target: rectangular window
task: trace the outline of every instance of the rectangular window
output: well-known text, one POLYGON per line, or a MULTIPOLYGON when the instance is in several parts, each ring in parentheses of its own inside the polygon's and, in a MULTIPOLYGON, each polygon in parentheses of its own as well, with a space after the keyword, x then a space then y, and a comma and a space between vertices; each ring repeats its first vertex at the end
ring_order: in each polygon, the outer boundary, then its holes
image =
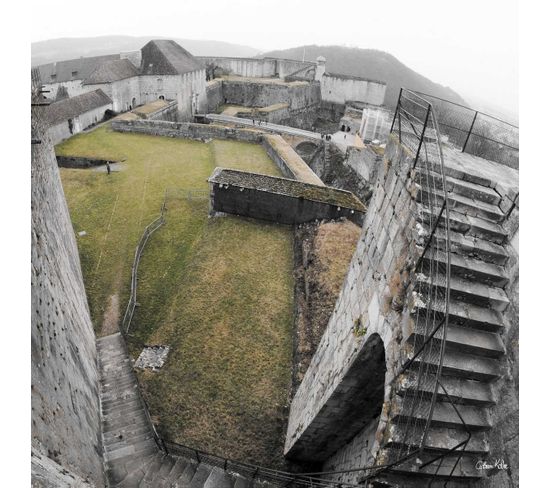
POLYGON ((78 73, 78 71, 72 71, 71 75, 72 77, 76 77, 78 73))

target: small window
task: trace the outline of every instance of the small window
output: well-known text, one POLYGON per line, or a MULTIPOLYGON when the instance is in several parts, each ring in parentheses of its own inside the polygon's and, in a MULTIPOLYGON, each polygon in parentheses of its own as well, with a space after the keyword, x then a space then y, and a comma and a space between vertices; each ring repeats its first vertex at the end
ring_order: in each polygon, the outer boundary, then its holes
POLYGON ((56 74, 51 74, 51 80, 55 80, 56 78, 56 74))
POLYGON ((76 77, 78 73, 78 71, 72 71, 71 74, 72 77, 76 77))

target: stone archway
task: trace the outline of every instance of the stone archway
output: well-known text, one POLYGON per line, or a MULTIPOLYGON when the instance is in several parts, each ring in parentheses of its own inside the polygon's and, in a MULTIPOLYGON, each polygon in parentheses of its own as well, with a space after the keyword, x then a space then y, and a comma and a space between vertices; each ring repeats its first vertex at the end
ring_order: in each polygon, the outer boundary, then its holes
POLYGON ((293 459, 304 460, 316 462, 324 462, 353 439, 359 432, 364 432, 367 437, 372 440, 379 429, 380 420, 385 397, 386 371, 386 352, 384 343, 380 335, 373 332, 368 338, 350 367, 346 372, 336 388, 301 437, 301 442, 294 445, 289 457, 293 459))

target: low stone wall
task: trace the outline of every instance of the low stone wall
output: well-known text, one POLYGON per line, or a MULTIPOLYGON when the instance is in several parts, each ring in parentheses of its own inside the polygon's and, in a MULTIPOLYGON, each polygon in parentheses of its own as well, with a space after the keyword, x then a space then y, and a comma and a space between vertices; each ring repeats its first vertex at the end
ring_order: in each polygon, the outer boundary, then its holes
POLYGON ((149 120, 134 120, 130 121, 118 120, 112 121, 112 129, 118 132, 141 133, 159 136, 187 138, 202 140, 211 138, 218 139, 226 139, 257 143, 262 143, 263 133, 259 130, 239 128, 230 128, 214 124, 202 124, 183 122, 153 121, 149 120))
POLYGON ((361 226, 366 208, 352 193, 327 187, 322 187, 289 179, 221 168, 217 168, 208 180, 210 185, 210 213, 222 212, 285 224, 296 224, 319 220, 334 220, 344 217, 361 226))
POLYGON ((84 157, 74 156, 66 156, 56 155, 57 163, 58 167, 71 168, 77 168, 79 169, 105 165, 108 162, 113 162, 110 160, 100 159, 84 157))
POLYGON ((279 168, 285 177, 320 186, 325 186, 322 181, 282 137, 278 135, 266 134, 263 138, 263 144, 269 156, 279 168))
POLYGON ((279 168, 285 177, 315 185, 324 186, 322 181, 282 137, 278 135, 268 134, 259 130, 242 128, 231 128, 214 124, 204 124, 142 120, 113 120, 112 129, 119 132, 141 133, 160 136, 190 138, 200 140, 212 138, 217 139, 229 139, 255 143, 263 143, 268 155, 279 168))

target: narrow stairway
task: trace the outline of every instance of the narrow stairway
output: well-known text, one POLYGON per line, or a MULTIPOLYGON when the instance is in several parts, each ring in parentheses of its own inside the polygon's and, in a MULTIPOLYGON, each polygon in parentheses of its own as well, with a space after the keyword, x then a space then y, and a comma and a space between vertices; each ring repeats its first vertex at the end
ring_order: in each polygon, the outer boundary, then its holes
MULTIPOLYGON (((388 486, 404 488, 415 486, 455 486, 474 486, 483 475, 483 471, 476 468, 476 463, 487 456, 490 448, 487 438, 491 425, 490 409, 495 403, 492 385, 501 375, 503 358, 506 353, 501 336, 506 324, 505 314, 509 301, 503 288, 509 283, 505 268, 508 258, 504 245, 508 235, 501 225, 506 216, 499 207, 501 196, 492 188, 490 181, 464 172, 447 178, 451 250, 451 270, 449 320, 441 381, 448 393, 448 398, 440 389, 422 456, 411 459, 371 480, 374 486, 388 486), (445 484, 458 458, 455 452, 445 457, 438 472, 439 461, 420 469, 419 465, 449 451, 469 435, 449 400, 450 396, 472 435, 463 455, 458 462, 449 483, 445 484)), ((418 383, 415 376, 423 365, 414 363, 400 379, 391 420, 396 421, 406 415, 401 405, 408 389, 414 389, 418 383)), ((429 275, 430 265, 446 263, 446 255, 442 253, 424 259, 416 276, 415 289, 419 291, 419 284, 424 280, 424 291, 427 284, 445 292, 445 279, 430 284, 429 275)), ((396 428, 383 446, 388 451, 401 445, 418 445, 420 439, 405 439, 403 433, 396 428)), ((418 222, 426 227, 430 211, 420 204, 418 222)), ((413 315, 426 313, 426 297, 421 296, 413 315)), ((435 197, 442 201, 442 181, 439 174, 431 174, 439 190, 435 197)), ((442 245, 445 241, 445 233, 442 227, 436 231, 434 238, 442 245)), ((416 196, 419 202, 427 200, 423 187, 416 196)), ((412 345, 416 336, 413 332, 403 339, 412 345)), ((411 415, 410 422, 422 424, 427 418, 416 418, 411 415)), ((426 181, 426 174, 418 173, 417 182, 426 181)), ((425 337, 416 337, 417 344, 424 343, 425 337)), ((430 408, 419 408, 417 412, 427 412, 430 408)), ((409 358, 415 353, 410 349, 409 358)), ((426 398, 432 398, 427 390, 426 398)))
POLYGON ((102 417, 104 460, 109 487, 147 488, 272 488, 270 484, 257 480, 251 480, 206 463, 178 456, 167 454, 157 446, 153 429, 142 401, 132 363, 127 354, 123 337, 118 333, 97 339, 97 345, 101 378, 101 392, 100 396, 102 417))

